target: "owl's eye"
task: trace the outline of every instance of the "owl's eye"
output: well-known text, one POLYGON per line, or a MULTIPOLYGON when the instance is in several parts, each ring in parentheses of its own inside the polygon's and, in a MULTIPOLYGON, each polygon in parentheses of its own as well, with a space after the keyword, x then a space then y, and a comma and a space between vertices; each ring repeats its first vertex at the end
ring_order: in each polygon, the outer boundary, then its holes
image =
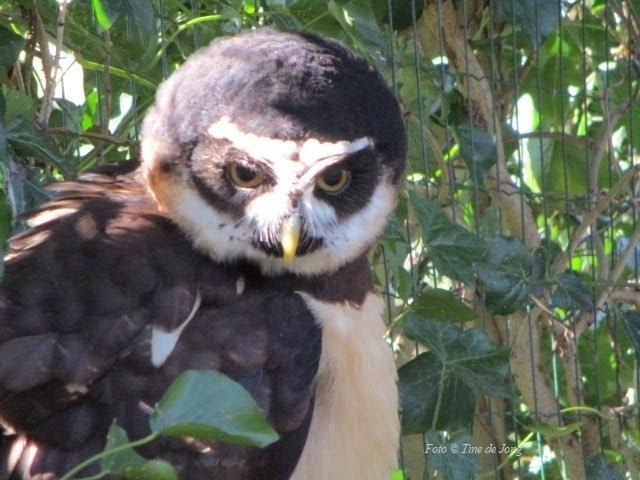
POLYGON ((262 184, 265 179, 264 173, 256 169, 246 166, 234 163, 227 166, 227 174, 230 180, 236 185, 243 188, 255 188, 261 184, 262 184))
POLYGON ((351 173, 346 169, 342 168, 342 169, 333 170, 316 179, 316 185, 321 189, 329 193, 336 194, 341 192, 349 185, 351 178, 351 173))

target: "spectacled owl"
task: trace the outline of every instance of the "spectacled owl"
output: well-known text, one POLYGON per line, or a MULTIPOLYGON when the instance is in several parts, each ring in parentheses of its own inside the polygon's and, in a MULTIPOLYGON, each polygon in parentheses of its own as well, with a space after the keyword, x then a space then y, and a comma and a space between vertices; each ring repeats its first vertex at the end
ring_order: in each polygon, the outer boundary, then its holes
MULTIPOLYGON (((160 439, 138 450, 144 456, 159 456, 175 466, 181 479, 386 480, 395 464, 399 433, 396 374, 391 350, 384 339, 383 301, 371 282, 367 251, 384 228, 403 178, 407 143, 398 104, 382 78, 367 62, 340 44, 308 33, 281 33, 266 29, 218 40, 195 53, 161 85, 142 125, 140 166, 132 170, 80 174, 77 179, 52 185, 53 199, 28 216, 29 229, 11 240, 0 290, 0 418, 9 435, 2 446, 3 479, 57 478, 104 447, 106 433, 113 419, 135 440, 148 434, 148 411, 180 373, 188 369, 214 369, 244 385, 279 436, 279 441, 263 449, 182 439, 160 439)), ((82 471, 84 477, 99 472, 95 465, 82 471)))

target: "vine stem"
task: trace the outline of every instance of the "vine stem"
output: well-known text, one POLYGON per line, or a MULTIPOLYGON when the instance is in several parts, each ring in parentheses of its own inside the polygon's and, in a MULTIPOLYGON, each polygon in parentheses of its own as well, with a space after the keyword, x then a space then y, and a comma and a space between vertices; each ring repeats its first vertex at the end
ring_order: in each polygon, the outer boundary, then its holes
MULTIPOLYGON (((74 476, 88 466, 101 459, 122 451, 147 444, 153 441, 158 437, 158 433, 154 432, 149 435, 138 440, 103 451, 89 458, 78 465, 65 474, 60 480, 72 480, 74 476)), ((101 477, 88 477, 91 478, 99 478, 101 477)))
POLYGON ((448 373, 447 370, 447 366, 443 366, 442 374, 439 382, 438 393, 431 428, 432 430, 436 430, 437 423, 442 402, 444 389, 444 384, 446 377, 448 373))

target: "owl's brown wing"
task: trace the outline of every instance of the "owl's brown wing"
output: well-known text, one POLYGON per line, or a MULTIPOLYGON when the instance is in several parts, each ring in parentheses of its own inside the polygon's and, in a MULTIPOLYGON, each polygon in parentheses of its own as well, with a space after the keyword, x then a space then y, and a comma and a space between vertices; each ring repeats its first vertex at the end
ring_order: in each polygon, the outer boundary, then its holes
MULTIPOLYGON (((31 216, 32 228, 12 240, 0 289, 0 420, 16 433, 4 440, 0 478, 25 479, 40 473, 57 477, 104 447, 107 430, 114 417, 133 439, 148 435, 148 411, 180 373, 188 369, 216 369, 237 380, 249 391, 281 437, 273 446, 261 449, 185 440, 157 441, 139 452, 150 457, 160 455, 175 465, 182 479, 273 479, 290 477, 305 442, 313 407, 314 380, 320 355, 321 335, 302 299, 294 293, 294 285, 270 281, 248 266, 220 266, 193 250, 185 236, 157 210, 133 176, 87 175, 80 181, 56 186, 58 197, 31 216), (172 332, 190 317, 176 344, 159 350, 152 343, 153 332, 172 332)), ((97 474, 97 465, 82 474, 97 474)))

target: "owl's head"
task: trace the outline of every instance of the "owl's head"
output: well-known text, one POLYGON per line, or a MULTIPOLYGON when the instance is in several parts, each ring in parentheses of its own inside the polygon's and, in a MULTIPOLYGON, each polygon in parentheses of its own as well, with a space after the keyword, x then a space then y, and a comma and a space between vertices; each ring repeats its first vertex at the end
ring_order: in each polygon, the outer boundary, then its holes
POLYGON ((193 241, 195 247, 219 261, 249 260, 258 264, 265 273, 290 272, 309 275, 333 271, 364 252, 380 234, 395 203, 395 198, 403 177, 406 143, 403 124, 397 103, 381 76, 367 63, 339 43, 305 33, 287 34, 269 30, 261 30, 217 41, 193 54, 158 90, 155 104, 146 115, 142 132, 142 156, 146 182, 159 205, 193 241))

